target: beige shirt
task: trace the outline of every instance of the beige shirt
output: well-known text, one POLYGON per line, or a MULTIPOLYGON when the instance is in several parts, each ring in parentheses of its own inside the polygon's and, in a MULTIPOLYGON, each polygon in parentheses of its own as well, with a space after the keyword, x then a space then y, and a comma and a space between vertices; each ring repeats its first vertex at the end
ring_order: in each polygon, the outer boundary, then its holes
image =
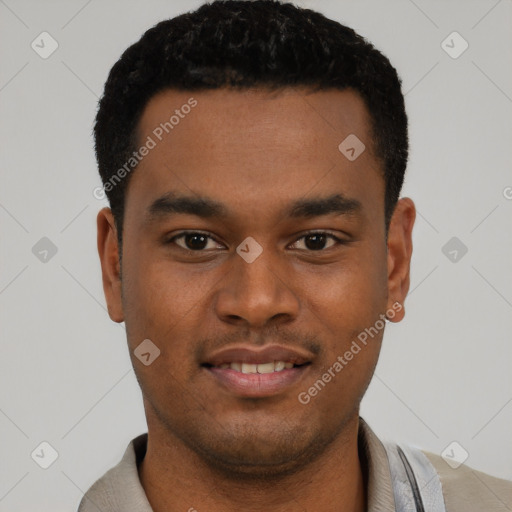
MULTIPOLYGON (((131 441, 127 448, 121 461, 93 484, 84 496, 79 506, 78 512, 153 512, 139 479, 138 466, 144 457, 147 444, 147 434, 142 434, 131 441)), ((492 477, 463 465, 454 470, 439 456, 424 451, 440 477, 445 504, 447 512, 501 512, 512 511, 512 482, 492 477)), ((395 510, 393 488, 387 454, 383 445, 366 423, 360 418, 359 442, 362 464, 368 476, 367 498, 368 512, 391 512, 395 510)))

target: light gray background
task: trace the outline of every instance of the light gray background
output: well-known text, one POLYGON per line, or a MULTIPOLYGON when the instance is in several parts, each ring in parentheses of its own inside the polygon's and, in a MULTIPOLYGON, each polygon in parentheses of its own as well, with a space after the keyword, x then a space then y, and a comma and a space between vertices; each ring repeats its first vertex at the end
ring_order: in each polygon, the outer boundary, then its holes
MULTIPOLYGON (((111 322, 106 311, 96 247, 95 214, 105 203, 94 198, 91 191, 100 184, 93 153, 91 132, 97 102, 109 70, 124 49, 155 23, 200 5, 200 1, 58 1, 0 0, 0 129, 1 165, 0 216, 1 230, 0 301, 1 343, 0 372, 0 511, 74 511, 84 491, 120 458, 130 440, 146 429, 140 392, 127 353, 124 326, 111 322), (45 30, 60 44, 56 52, 44 61, 31 47, 31 42, 45 30), (45 471, 29 455, 43 441, 49 442, 60 455, 45 471), (43 264, 31 250, 42 237, 48 237, 58 248, 57 254, 43 264)), ((510 369, 512 350, 512 233, 510 222, 512 207, 511 141, 512 81, 512 4, 511 0, 445 1, 422 0, 364 1, 303 0, 296 3, 316 9, 358 30, 388 56, 402 77, 410 121, 411 154, 404 194, 414 199, 418 209, 412 270, 412 284, 404 322, 388 325, 378 369, 363 404, 362 414, 381 437, 402 440, 440 454, 454 440, 469 453, 467 465, 511 480, 512 373, 510 369), (470 44, 466 52, 453 60, 440 45, 455 30, 470 44), (455 235, 468 247, 468 253, 454 263, 440 249, 455 235)))

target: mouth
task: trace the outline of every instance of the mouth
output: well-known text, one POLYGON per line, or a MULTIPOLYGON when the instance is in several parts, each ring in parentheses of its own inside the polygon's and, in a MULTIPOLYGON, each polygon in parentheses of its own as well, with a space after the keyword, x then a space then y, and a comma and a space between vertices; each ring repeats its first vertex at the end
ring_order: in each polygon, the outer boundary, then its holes
POLYGON ((200 365, 213 378, 215 383, 230 394, 241 397, 266 397, 289 391, 291 387, 304 377, 312 363, 313 355, 279 346, 270 346, 256 352, 253 347, 236 347, 213 354, 207 361, 200 365))
POLYGON ((295 364, 291 362, 279 361, 267 361, 269 362, 257 363, 251 363, 237 362, 223 363, 217 366, 206 363, 202 365, 207 368, 230 369, 243 374, 267 374, 276 372, 280 372, 286 369, 296 368, 310 364, 309 362, 302 364, 295 364))

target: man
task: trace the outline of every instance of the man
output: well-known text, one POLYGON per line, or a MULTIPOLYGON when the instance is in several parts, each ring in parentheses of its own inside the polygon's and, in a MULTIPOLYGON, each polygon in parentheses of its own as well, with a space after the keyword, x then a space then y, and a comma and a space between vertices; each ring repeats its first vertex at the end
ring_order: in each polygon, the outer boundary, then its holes
POLYGON ((275 511, 342 512, 511 510, 510 484, 463 466, 454 471, 440 457, 404 446, 382 444, 359 416, 359 406, 377 363, 386 321, 402 321, 408 288, 415 206, 409 198, 399 198, 408 156, 407 121, 399 78, 386 57, 353 31, 315 12, 269 0, 242 1, 219 1, 155 26, 125 52, 109 74, 95 124, 96 149, 100 172, 111 206, 98 213, 98 246, 109 316, 116 322, 125 322, 131 358, 143 395, 148 431, 131 442, 121 462, 92 486, 81 502, 79 512, 275 511))

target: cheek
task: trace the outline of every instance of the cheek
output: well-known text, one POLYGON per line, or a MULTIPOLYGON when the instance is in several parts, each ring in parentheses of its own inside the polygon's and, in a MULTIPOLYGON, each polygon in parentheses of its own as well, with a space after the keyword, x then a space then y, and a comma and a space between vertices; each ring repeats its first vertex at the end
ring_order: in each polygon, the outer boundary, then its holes
POLYGON ((353 255, 341 263, 331 267, 330 271, 313 278, 308 278, 306 298, 316 314, 335 329, 336 333, 352 330, 363 329, 373 324, 378 316, 385 311, 387 299, 387 266, 385 250, 372 248, 372 250, 354 250, 353 255))
POLYGON ((195 369, 190 356, 191 344, 187 342, 194 339, 194 331, 192 325, 200 325, 196 309, 205 292, 204 288, 191 280, 185 273, 177 271, 168 261, 145 260, 140 250, 136 260, 126 261, 126 278, 123 303, 125 311, 125 322, 130 353, 136 374, 144 395, 151 400, 156 397, 171 404, 178 404, 183 411, 187 408, 183 398, 183 386, 195 369), (147 367, 136 355, 136 348, 147 338, 158 348, 158 357, 147 367))
POLYGON ((184 273, 172 268, 170 262, 151 256, 151 252, 143 247, 129 247, 123 260, 123 305, 128 341, 132 350, 143 340, 149 338, 154 342, 163 353, 168 339, 173 339, 181 324, 201 296, 201 288, 196 287, 184 273))
POLYGON ((314 308, 314 319, 325 343, 323 357, 303 392, 312 399, 314 395, 320 410, 329 411, 330 416, 322 419, 323 423, 335 422, 351 408, 359 404, 369 384, 378 360, 385 323, 381 316, 385 313, 386 303, 386 280, 382 276, 382 268, 386 266, 374 267, 364 265, 360 259, 354 266, 332 276, 333 280, 322 287, 318 287, 310 307, 314 308))
POLYGON ((208 280, 212 273, 205 272, 195 277, 191 271, 191 266, 171 262, 164 254, 155 254, 155 250, 146 250, 142 247, 131 251, 136 256, 126 260, 126 282, 124 300, 129 312, 139 316, 133 320, 144 319, 157 322, 164 321, 167 326, 172 325, 178 319, 183 318, 192 307, 197 304, 204 295, 209 286, 208 280))
MULTIPOLYGON (((332 405, 358 403, 369 383, 378 359, 385 324, 381 317, 385 313, 387 300, 387 267, 384 247, 369 247, 365 250, 354 251, 354 257, 347 258, 342 265, 337 265, 329 276, 325 275, 308 288, 309 306, 313 311, 314 320, 323 334, 325 353, 312 381, 313 385, 320 380, 329 382, 327 392, 322 392, 320 400, 332 405)), ((317 387, 322 385, 321 381, 317 387)))

